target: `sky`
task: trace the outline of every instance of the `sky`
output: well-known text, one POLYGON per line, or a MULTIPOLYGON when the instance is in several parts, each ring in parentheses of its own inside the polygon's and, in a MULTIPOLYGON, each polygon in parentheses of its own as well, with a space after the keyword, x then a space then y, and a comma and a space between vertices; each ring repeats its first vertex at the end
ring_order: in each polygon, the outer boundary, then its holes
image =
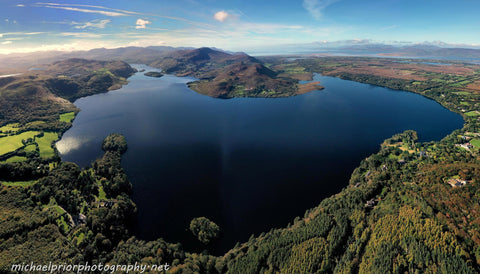
POLYGON ((76 50, 87 50, 100 47, 111 48, 133 46, 215 47, 232 51, 256 52, 279 51, 283 48, 312 43, 320 45, 348 43, 376 43, 406 45, 420 43, 472 47, 480 47, 480 1, 476 0, 290 0, 111 0, 54 0, 36 1, 0 0, 0 54, 53 50, 71 51, 76 50))

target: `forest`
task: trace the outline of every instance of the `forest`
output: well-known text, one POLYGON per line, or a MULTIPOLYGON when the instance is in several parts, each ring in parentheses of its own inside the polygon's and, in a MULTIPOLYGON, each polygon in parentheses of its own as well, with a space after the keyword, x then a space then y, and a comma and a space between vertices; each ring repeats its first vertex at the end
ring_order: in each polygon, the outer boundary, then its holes
MULTIPOLYGON (((319 73, 365 83, 414 92, 433 99, 465 118, 465 126, 437 142, 419 143, 417 133, 409 130, 391 137, 382 143, 378 152, 364 159, 353 172, 348 186, 339 193, 326 199, 293 220, 287 227, 274 229, 251 237, 245 243, 238 243, 222 256, 212 256, 208 252, 192 253, 183 249, 181 243, 169 243, 163 239, 144 241, 131 236, 137 209, 130 197, 132 186, 121 165, 121 157, 128 149, 128 140, 118 133, 107 136, 102 145, 104 155, 87 168, 80 168, 74 163, 61 162, 52 144, 70 125, 78 110, 70 102, 74 98, 111 89, 126 83, 126 78, 133 73, 124 63, 118 71, 112 63, 87 64, 83 60, 55 64, 58 71, 84 75, 66 78, 61 74, 29 75, 1 82, 0 99, 12 106, 0 116, 0 140, 12 146, 1 155, 0 164, 0 269, 6 272, 13 263, 35 262, 127 264, 134 262, 149 264, 169 264, 171 273, 364 273, 411 272, 475 273, 480 271, 480 156, 479 101, 480 66, 471 63, 451 62, 446 65, 424 64, 411 60, 387 58, 341 57, 303 58, 265 57, 259 59, 265 67, 279 75, 283 73, 319 73), (56 99, 57 104, 43 104, 25 99, 25 94, 41 94, 56 99), (25 112, 15 112, 17 102, 32 104, 25 112), (107 86, 96 86, 98 76, 110 78, 107 86), (42 84, 33 89, 25 77, 42 84), (76 93, 66 92, 65 87, 75 87, 79 85, 76 93), (85 86, 79 77, 94 79, 85 86), (465 182, 460 186, 450 185, 451 180, 465 182), (52 78, 69 81, 52 84, 52 78)), ((221 235, 218 226, 206 219, 200 217, 191 221, 190 229, 202 242, 221 235)))

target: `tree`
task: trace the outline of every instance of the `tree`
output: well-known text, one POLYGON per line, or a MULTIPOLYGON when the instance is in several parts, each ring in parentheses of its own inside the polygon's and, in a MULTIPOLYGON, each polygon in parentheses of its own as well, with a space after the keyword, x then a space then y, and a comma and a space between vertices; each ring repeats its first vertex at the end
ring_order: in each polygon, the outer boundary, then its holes
POLYGON ((207 244, 214 238, 217 238, 219 234, 220 230, 219 226, 205 217, 199 217, 193 219, 190 224, 190 229, 191 231, 202 243, 207 244))

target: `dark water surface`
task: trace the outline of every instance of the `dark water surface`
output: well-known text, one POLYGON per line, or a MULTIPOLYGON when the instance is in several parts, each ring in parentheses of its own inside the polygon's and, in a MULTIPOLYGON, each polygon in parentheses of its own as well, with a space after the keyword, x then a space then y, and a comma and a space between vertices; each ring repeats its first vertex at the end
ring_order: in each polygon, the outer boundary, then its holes
POLYGON ((246 241, 252 233, 258 234, 273 227, 284 227, 297 216, 302 216, 306 209, 316 206, 324 198, 338 192, 347 185, 351 173, 361 160, 379 149, 380 144, 384 139, 408 129, 418 130, 421 141, 439 140, 454 130, 462 127, 463 121, 460 115, 452 113, 433 101, 419 95, 329 77, 315 76, 327 88, 300 96, 274 99, 246 98, 223 100, 200 95, 189 89, 185 84, 193 79, 168 75, 161 78, 151 78, 138 73, 129 79, 131 83, 119 90, 80 99, 74 103, 82 110, 57 145, 64 161, 74 161, 81 166, 89 165, 94 159, 102 155, 101 142, 108 134, 116 132, 126 135, 129 147, 122 163, 134 187, 133 198, 138 207, 138 223, 135 233, 138 237, 146 240, 161 237, 171 242, 181 242, 187 250, 200 251, 204 248, 188 231, 189 222, 193 217, 205 216, 217 223, 223 231, 222 238, 207 248, 210 252, 218 254, 232 247, 238 241, 246 241))

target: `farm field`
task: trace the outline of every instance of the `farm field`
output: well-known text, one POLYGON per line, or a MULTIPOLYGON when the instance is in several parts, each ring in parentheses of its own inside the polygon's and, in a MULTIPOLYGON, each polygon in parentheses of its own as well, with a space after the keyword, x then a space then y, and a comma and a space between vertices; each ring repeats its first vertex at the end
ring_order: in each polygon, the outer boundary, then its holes
POLYGON ((67 112, 69 113, 60 114, 60 116, 59 120, 63 122, 71 123, 72 121, 75 117, 75 113, 73 112, 67 112))
POLYGON ((0 155, 3 155, 7 153, 16 151, 18 149, 23 147, 24 145, 21 140, 26 140, 32 138, 40 133, 41 132, 35 131, 28 131, 17 135, 9 136, 4 137, 0 138, 0 155))
POLYGON ((52 149, 52 144, 53 142, 58 140, 58 134, 55 132, 46 132, 45 131, 44 136, 36 138, 35 142, 36 141, 39 147, 40 152, 40 156, 43 158, 50 158, 56 155, 55 154, 53 147, 52 149))

